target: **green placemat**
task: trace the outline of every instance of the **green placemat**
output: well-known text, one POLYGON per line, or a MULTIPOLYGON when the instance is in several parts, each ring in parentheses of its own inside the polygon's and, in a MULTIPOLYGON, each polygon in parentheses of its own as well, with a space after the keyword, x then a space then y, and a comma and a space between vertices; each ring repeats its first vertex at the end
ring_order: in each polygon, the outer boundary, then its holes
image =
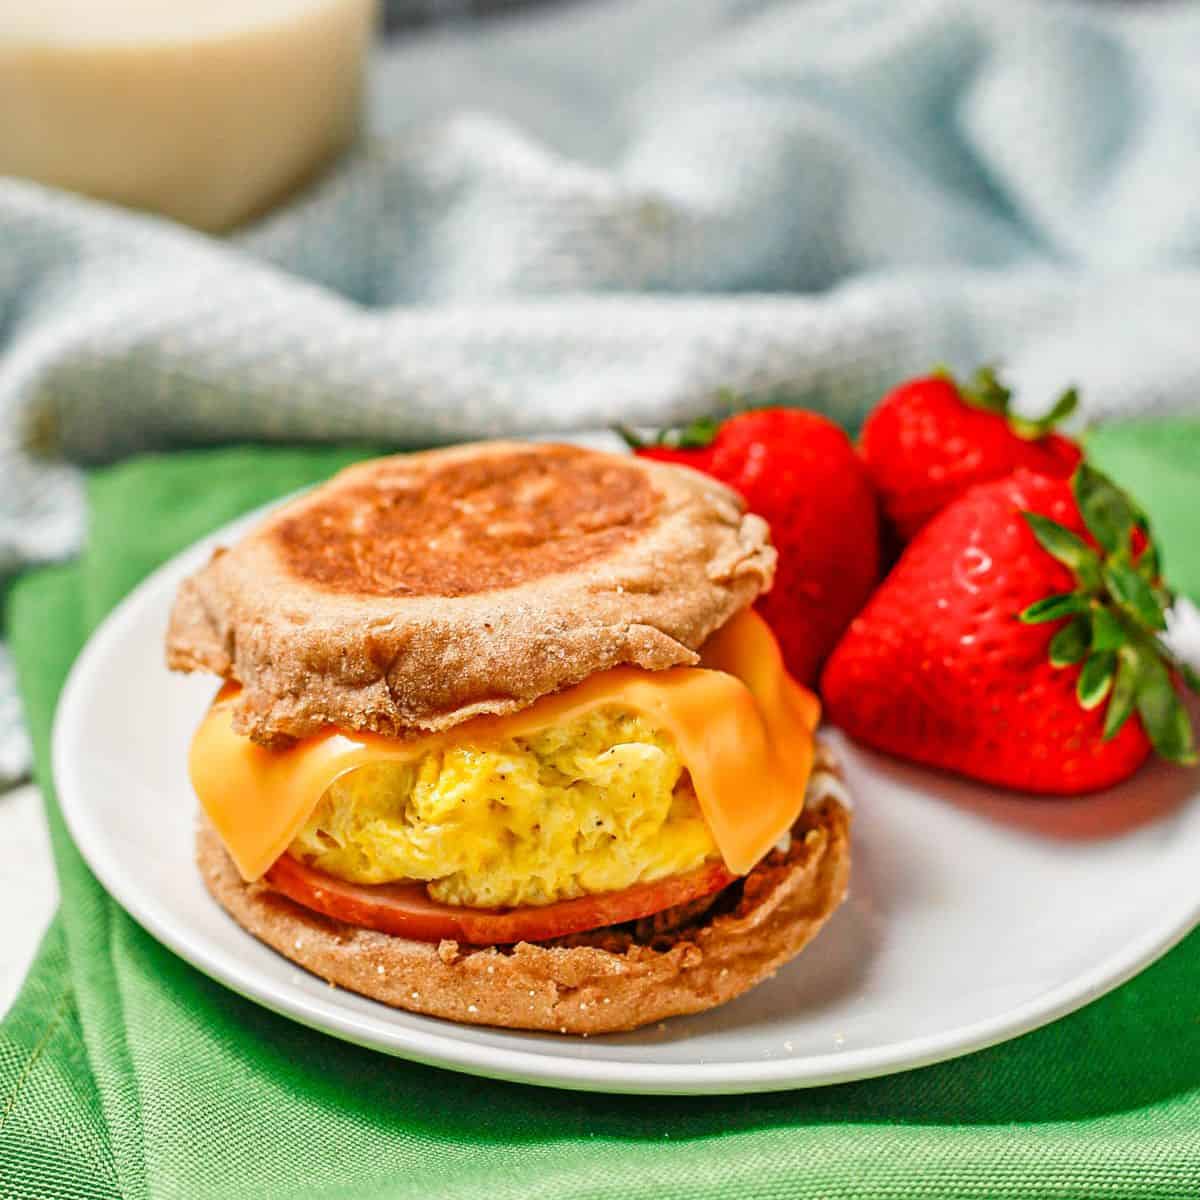
MULTIPOLYGON (((21 995, 0 1029, 0 1196, 43 1199, 55 1197, 305 1198, 312 1197, 580 1197, 820 1197, 1200 1197, 1200 936, 1195 935, 1120 990, 1044 1030, 954 1062, 886 1079, 805 1092, 707 1099, 601 1097, 493 1083, 413 1065, 349 1046, 270 1014, 199 975, 144 934, 94 881, 62 828, 48 767, 51 718, 62 679, 87 633, 147 570, 203 533, 258 502, 331 473, 354 452, 236 449, 140 459, 92 476, 89 548, 80 563, 27 576, 13 591, 10 632, 32 724, 63 901, 21 995)), ((1102 432, 1091 443, 1098 462, 1138 491, 1161 530, 1168 570, 1177 584, 1200 596, 1200 424, 1175 423, 1102 432)))

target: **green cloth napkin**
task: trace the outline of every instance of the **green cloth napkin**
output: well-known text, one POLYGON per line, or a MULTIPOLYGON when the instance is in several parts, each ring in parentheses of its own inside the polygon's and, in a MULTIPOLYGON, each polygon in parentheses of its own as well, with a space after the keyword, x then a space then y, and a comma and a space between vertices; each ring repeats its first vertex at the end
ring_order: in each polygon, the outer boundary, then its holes
MULTIPOLYGON (((63 677, 90 629, 152 567, 208 530, 274 495, 323 477, 356 455, 354 451, 234 449, 138 459, 91 476, 91 533, 81 561, 23 578, 12 596, 11 636, 32 724, 63 902, 17 1003, 0 1028, 0 1195, 13 1198, 92 1197, 270 1198, 367 1197, 615 1198, 790 1197, 1200 1197, 1200 936, 1194 935, 1132 982, 1069 1018, 998 1048, 924 1070, 857 1084, 760 1096, 689 1099, 608 1097, 500 1084, 414 1065, 336 1041, 267 1012, 195 972, 145 934, 98 886, 63 830, 48 765, 51 719, 63 677)), ((1097 461, 1139 492, 1161 530, 1169 573, 1199 597, 1200 424, 1175 423, 1107 431, 1092 441, 1097 461)))

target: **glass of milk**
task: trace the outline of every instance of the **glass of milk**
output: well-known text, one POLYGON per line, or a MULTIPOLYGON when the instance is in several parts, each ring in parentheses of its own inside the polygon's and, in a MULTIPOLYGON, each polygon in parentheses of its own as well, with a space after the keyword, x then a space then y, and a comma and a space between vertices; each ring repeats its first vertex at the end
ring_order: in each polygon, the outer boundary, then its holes
POLYGON ((0 1, 0 174, 28 178, 130 207, 149 210, 208 231, 226 230, 264 211, 314 175, 351 141, 357 129, 366 54, 376 25, 377 0, 44 0, 11 4, 0 1))

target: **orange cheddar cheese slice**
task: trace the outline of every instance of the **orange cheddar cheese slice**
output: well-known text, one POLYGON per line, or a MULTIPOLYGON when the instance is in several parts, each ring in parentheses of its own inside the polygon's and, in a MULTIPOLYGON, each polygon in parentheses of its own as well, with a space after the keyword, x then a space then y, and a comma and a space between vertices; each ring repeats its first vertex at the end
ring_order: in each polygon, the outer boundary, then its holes
POLYGON ((409 761, 451 745, 486 745, 564 723, 599 708, 618 706, 638 713, 672 738, 689 773, 703 815, 726 865, 733 874, 746 874, 793 823, 802 808, 813 756, 813 734, 821 714, 817 698, 787 675, 776 640, 762 619, 749 610, 737 615, 703 647, 700 667, 678 667, 655 672, 624 666, 602 672, 565 691, 541 698, 515 715, 476 717, 450 730, 397 739, 330 729, 280 750, 262 747, 232 730, 232 702, 237 685, 223 687, 193 738, 189 761, 191 779, 202 806, 246 881, 261 877, 295 838, 330 785, 340 776, 370 763, 409 761))

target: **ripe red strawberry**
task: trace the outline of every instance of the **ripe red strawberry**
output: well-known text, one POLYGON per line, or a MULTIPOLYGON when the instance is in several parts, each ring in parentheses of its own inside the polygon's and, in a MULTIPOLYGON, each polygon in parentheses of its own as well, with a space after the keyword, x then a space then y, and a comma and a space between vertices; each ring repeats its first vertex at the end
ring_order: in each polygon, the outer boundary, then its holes
POLYGON ((875 497, 865 471, 844 431, 827 418, 804 410, 776 408, 747 411, 718 424, 707 419, 647 446, 631 438, 638 455, 686 465, 710 474, 739 491, 750 509, 768 520, 779 556, 774 588, 757 606, 778 637, 789 669, 800 682, 814 683, 820 666, 877 581, 879 569, 878 521, 875 497))
POLYGON ((1038 793, 1075 794, 1104 787, 1131 775, 1152 749, 1179 763, 1196 762, 1191 727, 1171 681, 1173 671, 1200 690, 1197 674, 1172 660, 1159 638, 1170 596, 1159 580, 1158 556, 1143 515, 1118 488, 1084 464, 1069 481, 1023 472, 975 487, 936 516, 914 540, 835 650, 824 671, 822 689, 828 717, 854 738, 881 750, 999 785, 1038 793))
POLYGON ((880 497, 882 508, 904 543, 936 513, 974 484, 1004 477, 1021 468, 1054 477, 1068 477, 1082 457, 1077 444, 1050 430, 1074 410, 1078 398, 1073 388, 1064 393, 1045 417, 1033 422, 1010 413, 1010 394, 989 367, 980 369, 969 386, 960 386, 947 373, 909 381, 885 396, 863 425, 859 448, 880 497))

